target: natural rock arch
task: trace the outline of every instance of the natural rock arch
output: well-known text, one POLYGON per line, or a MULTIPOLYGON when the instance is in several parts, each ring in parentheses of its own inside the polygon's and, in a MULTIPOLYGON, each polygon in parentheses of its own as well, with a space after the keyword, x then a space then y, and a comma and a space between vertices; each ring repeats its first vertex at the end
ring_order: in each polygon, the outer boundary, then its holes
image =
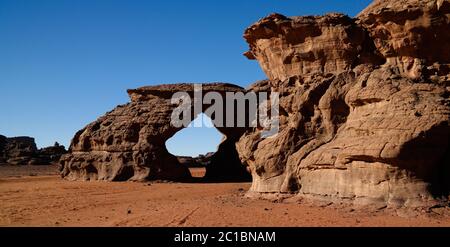
MULTIPOLYGON (((170 84, 156 86, 144 87, 128 91, 132 102, 117 107, 76 133, 70 147, 70 153, 62 158, 63 169, 62 176, 70 180, 100 180, 115 181, 172 180, 176 181, 187 180, 191 177, 188 168, 180 164, 175 156, 169 153, 165 145, 166 141, 184 127, 176 127, 171 124, 171 117, 173 110, 179 106, 171 102, 173 94, 177 92, 186 92, 192 97, 194 93, 194 84, 170 84)), ((235 145, 244 132, 246 128, 215 127, 225 136, 216 153, 211 158, 211 162, 206 171, 205 179, 211 181, 248 180, 250 176, 245 167, 241 163, 235 145)), ((216 92, 223 95, 227 92, 244 92, 243 88, 230 84, 220 83, 202 84, 203 95, 209 92, 216 92)), ((205 110, 210 106, 202 104, 201 112, 212 118, 205 110)), ((191 120, 195 118, 193 109, 191 120)), ((193 108, 194 100, 190 106, 193 108)))
POLYGON ((212 154, 216 152, 219 145, 224 137, 213 124, 211 119, 201 112, 187 127, 182 129, 166 141, 166 149, 172 154, 178 157, 179 161, 190 166, 196 166, 207 165, 212 154))
MULTIPOLYGON (((420 0, 389 1, 376 0, 355 18, 339 14, 329 14, 322 16, 288 17, 278 14, 269 15, 248 28, 243 35, 251 48, 245 54, 249 59, 257 59, 269 79, 253 84, 248 91, 255 92, 279 92, 279 133, 273 138, 261 138, 264 129, 218 128, 227 136, 215 157, 217 164, 207 171, 210 178, 242 175, 244 168, 234 155, 236 150, 242 163, 252 172, 252 186, 248 194, 267 195, 271 193, 333 201, 349 201, 356 204, 369 204, 378 207, 422 207, 436 205, 443 197, 446 201, 450 192, 450 85, 450 70, 449 25, 450 1, 420 0)), ((182 179, 189 177, 188 169, 179 165, 174 157, 167 152, 163 142, 179 130, 168 124, 174 106, 170 104, 170 96, 176 91, 193 92, 191 84, 178 84, 128 90, 133 102, 119 107, 77 133, 70 148, 71 153, 63 158, 63 176, 70 179, 102 179, 107 180, 182 179)), ((222 94, 226 91, 242 92, 242 88, 227 84, 206 84, 203 88, 204 92, 217 91, 222 94)))

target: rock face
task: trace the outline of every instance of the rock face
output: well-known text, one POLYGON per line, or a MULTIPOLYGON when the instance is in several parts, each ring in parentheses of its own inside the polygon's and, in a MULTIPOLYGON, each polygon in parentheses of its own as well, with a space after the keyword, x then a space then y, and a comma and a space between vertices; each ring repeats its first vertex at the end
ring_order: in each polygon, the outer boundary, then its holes
POLYGON ((421 80, 426 79, 430 79, 436 82, 448 80, 449 65, 450 61, 450 48, 447 44, 450 39, 449 24, 450 2, 446 0, 429 1, 415 0, 403 0, 399 1, 375 1, 368 7, 358 15, 357 22, 368 31, 378 51, 386 58, 387 62, 391 67, 396 68, 401 75, 413 79, 421 80))
POLYGON ((433 1, 404 0, 400 1, 376 1, 354 19, 338 14, 331 14, 319 17, 296 17, 290 18, 277 14, 273 14, 261 20, 246 30, 244 36, 250 46, 250 51, 245 54, 250 59, 257 59, 269 79, 252 85, 251 91, 274 91, 280 93, 280 132, 275 138, 265 139, 260 138, 260 130, 247 131, 239 140, 237 148, 241 161, 251 169, 253 180, 251 192, 262 193, 294 194, 298 196, 332 201, 339 200, 348 200, 352 203, 394 207, 420 207, 435 204, 440 198, 448 196, 450 187, 450 152, 449 148, 450 130, 450 82, 449 77, 450 43, 450 6, 448 1, 433 1))
MULTIPOLYGON (((194 93, 194 84, 172 84, 139 88, 127 91, 132 101, 128 104, 119 106, 78 132, 73 139, 68 154, 62 157, 61 162, 63 166, 62 175, 65 179, 76 180, 139 181, 150 180, 185 180, 191 177, 188 168, 180 163, 176 157, 167 151, 165 142, 181 129, 173 126, 171 120, 172 112, 180 105, 171 103, 172 95, 177 92, 186 92, 192 97, 194 93)), ((226 136, 217 151, 210 159, 210 163, 207 168, 206 178, 211 180, 234 179, 248 179, 250 176, 240 161, 236 150, 235 144, 245 130, 241 128, 230 128, 218 127, 217 129, 226 136)), ((211 91, 222 95, 226 92, 242 92, 242 88, 229 84, 219 83, 203 84, 203 95, 211 91)), ((194 108, 194 101, 188 106, 192 113, 191 119, 195 119, 194 108)), ((201 104, 203 112, 209 106, 201 104)), ((207 112, 204 113, 210 117, 207 112)))
POLYGON ((34 138, 30 137, 18 137, 8 138, 4 136, 0 135, 0 164, 21 165, 47 165, 51 163, 57 162, 62 154, 66 153, 64 146, 56 145, 58 146, 44 148, 42 149, 37 149, 36 144, 34 138))

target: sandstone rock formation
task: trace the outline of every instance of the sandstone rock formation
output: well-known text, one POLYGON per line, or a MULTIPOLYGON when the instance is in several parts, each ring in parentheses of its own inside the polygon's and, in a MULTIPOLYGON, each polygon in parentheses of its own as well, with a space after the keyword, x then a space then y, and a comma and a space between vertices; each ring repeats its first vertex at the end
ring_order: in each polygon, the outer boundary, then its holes
MULTIPOLYGON (((189 169, 178 161, 176 157, 167 151, 165 142, 181 129, 171 125, 171 117, 173 110, 180 105, 171 103, 171 98, 175 92, 185 92, 193 97, 194 91, 194 84, 170 84, 127 90, 132 102, 125 105, 119 106, 78 132, 73 139, 68 154, 62 157, 61 162, 63 166, 62 176, 71 180, 141 181, 148 180, 184 180, 190 178, 189 169)), ((235 146, 236 142, 245 130, 241 128, 229 128, 217 127, 219 131, 224 134, 225 138, 219 146, 217 151, 210 159, 210 163, 207 168, 206 178, 211 180, 234 179, 245 179, 251 177, 240 162, 235 146)), ((203 84, 203 94, 210 92, 216 92, 220 94, 227 92, 242 92, 242 88, 229 84, 219 83, 203 84)), ((194 102, 190 106, 192 115, 190 119, 195 119, 194 102)), ((202 112, 207 109, 209 105, 202 105, 202 112)))
POLYGON ((58 144, 53 147, 49 147, 41 149, 37 149, 36 144, 34 138, 30 137, 18 137, 8 138, 4 136, 0 135, 0 164, 21 165, 47 165, 53 163, 58 162, 61 155, 67 152, 64 147, 58 144))
POLYGON ((380 0, 373 3, 354 19, 339 14, 290 18, 277 14, 273 14, 261 20, 246 30, 244 36, 250 46, 250 51, 245 54, 250 59, 257 59, 269 79, 252 86, 251 91, 280 91, 280 133, 273 139, 260 139, 260 130, 249 131, 242 136, 237 146, 241 161, 251 169, 253 180, 251 191, 258 193, 281 193, 330 200, 349 200, 354 203, 398 207, 418 207, 435 204, 441 196, 447 197, 450 189, 450 162, 449 157, 450 121, 450 82, 449 78, 450 6, 448 1, 423 1, 413 0, 391 1, 380 0))
MULTIPOLYGON (((269 15, 247 29, 244 35, 251 49, 244 55, 258 61, 269 79, 254 84, 247 90, 255 92, 280 92, 280 131, 275 137, 261 138, 262 128, 218 128, 226 137, 208 166, 207 178, 242 178, 246 176, 245 167, 250 170, 253 180, 250 192, 260 194, 279 194, 333 201, 347 201, 357 204, 368 204, 380 207, 420 207, 434 205, 441 199, 448 199, 450 188, 450 127, 450 47, 450 5, 448 0, 402 0, 398 1, 376 0, 354 19, 338 13, 322 16, 288 17, 278 14, 269 15)), ((71 143, 70 152, 61 159, 63 165, 62 176, 68 179, 130 180, 166 179, 179 180, 190 178, 189 170, 165 149, 165 141, 181 129, 169 125, 171 112, 178 106, 170 103, 171 94, 180 91, 193 92, 192 84, 176 84, 140 88, 128 91, 131 102, 116 108, 78 132, 71 143)), ((204 84, 203 92, 214 91, 223 95, 225 91, 244 92, 242 88, 228 84, 204 84)))

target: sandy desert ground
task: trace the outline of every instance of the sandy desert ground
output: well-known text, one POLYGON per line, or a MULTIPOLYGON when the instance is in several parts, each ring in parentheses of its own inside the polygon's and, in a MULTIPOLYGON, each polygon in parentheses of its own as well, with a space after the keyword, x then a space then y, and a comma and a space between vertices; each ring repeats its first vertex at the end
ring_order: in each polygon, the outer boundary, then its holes
MULTIPOLYGON (((370 212, 331 205, 318 206, 305 203, 279 203, 262 200, 249 199, 244 196, 246 190, 250 187, 250 183, 182 183, 84 182, 72 182, 63 180, 59 177, 55 166, 39 167, 20 167, 0 166, 0 226, 7 226, 450 226, 450 215, 438 212, 417 215, 411 214, 400 215, 394 212, 385 210, 370 212)), ((202 169, 192 169, 193 175, 202 176, 202 169)))

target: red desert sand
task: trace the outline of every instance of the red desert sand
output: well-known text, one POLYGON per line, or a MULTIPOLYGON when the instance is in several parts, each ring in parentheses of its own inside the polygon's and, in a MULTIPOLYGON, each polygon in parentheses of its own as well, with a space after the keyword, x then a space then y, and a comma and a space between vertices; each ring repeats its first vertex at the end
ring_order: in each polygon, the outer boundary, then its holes
MULTIPOLYGON (((440 211, 419 214, 397 211, 381 210, 368 213, 364 210, 325 204, 320 206, 302 202, 296 203, 281 203, 245 198, 245 192, 250 188, 250 183, 143 183, 121 182, 114 183, 102 182, 74 182, 62 180, 57 173, 56 167, 35 167, 30 171, 30 167, 21 167, 1 166, 0 171, 0 226, 7 226, 450 226, 450 215, 443 215, 440 211)), ((194 176, 202 176, 202 168, 191 169, 194 176)))

